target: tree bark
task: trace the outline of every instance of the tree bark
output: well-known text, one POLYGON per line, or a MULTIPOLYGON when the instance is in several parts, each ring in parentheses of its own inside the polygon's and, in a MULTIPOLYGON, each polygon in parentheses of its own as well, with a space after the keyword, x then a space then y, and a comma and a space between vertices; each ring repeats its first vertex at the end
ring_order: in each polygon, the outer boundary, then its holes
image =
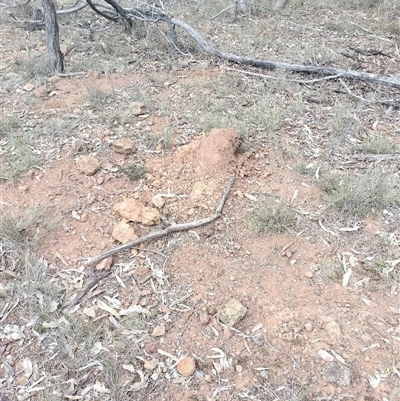
POLYGON ((42 0, 42 5, 45 19, 46 37, 46 42, 48 58, 48 62, 51 73, 56 73, 56 74, 64 72, 64 64, 63 55, 60 49, 59 38, 59 32, 58 21, 55 6, 53 0, 42 0))

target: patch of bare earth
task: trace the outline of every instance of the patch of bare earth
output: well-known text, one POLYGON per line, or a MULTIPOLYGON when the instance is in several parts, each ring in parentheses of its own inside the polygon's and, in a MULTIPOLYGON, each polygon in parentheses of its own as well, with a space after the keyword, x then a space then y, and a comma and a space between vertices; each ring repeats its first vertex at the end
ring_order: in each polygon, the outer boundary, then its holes
MULTIPOLYGON (((286 82, 272 93, 294 112, 287 116, 278 142, 260 140, 257 118, 249 137, 240 136, 235 128, 213 129, 196 136, 199 131, 183 113, 199 97, 225 99, 211 83, 232 78, 232 89, 259 100, 265 95, 259 86, 252 87, 247 76, 231 76, 220 69, 204 68, 205 62, 185 71, 172 71, 156 79, 145 73, 91 73, 66 79, 52 77, 33 87, 44 87, 45 95, 19 87, 0 93, 5 115, 16 117, 21 124, 16 136, 37 135, 31 149, 42 156, 42 164, 33 166, 15 182, 0 181, 1 211, 18 216, 40 206, 51 229, 37 222, 34 234, 44 235, 35 250, 38 257, 37 272, 27 271, 28 262, 9 263, 14 251, 8 240, 0 237, 0 400, 58 400, 67 399, 100 400, 361 400, 399 400, 400 389, 400 333, 398 280, 382 280, 382 270, 400 267, 400 238, 398 209, 373 212, 364 219, 346 219, 332 211, 318 184, 320 167, 340 170, 364 167, 340 147, 324 158, 322 147, 326 144, 327 116, 342 112, 316 87, 308 87, 307 102, 286 82), (213 215, 233 173, 237 175, 220 217, 210 225, 173 234, 117 254, 109 264, 88 268, 83 263, 98 254, 121 244, 111 236, 116 225, 122 222, 134 231, 132 239, 177 224, 200 220, 213 215), (268 203, 286 202, 295 210, 297 221, 289 232, 263 234, 254 227, 254 213, 268 203), (125 199, 135 199, 142 207, 155 208, 161 217, 149 223, 127 221, 113 207, 125 199), (230 328, 217 318, 223 306, 234 298, 247 313, 230 328), (101 279, 71 308, 63 309, 63 305, 81 293, 88 282, 111 269, 111 274, 101 279), (93 172, 82 173, 76 161, 83 155, 93 157, 93 172), (114 145, 121 137, 132 141, 136 150, 125 153, 114 145), (93 87, 112 99, 91 103, 88 93, 93 87), (48 127, 49 120, 56 118, 69 121, 68 127, 48 127), (133 181, 127 172, 130 166, 146 167, 133 181), (142 100, 149 111, 135 116, 131 111, 142 100), (296 172, 304 154, 308 164, 306 174, 296 172), (170 143, 167 128, 174 125, 174 135, 170 143), (165 107, 150 105, 153 100, 165 101, 165 107)), ((375 104, 359 114, 372 126, 366 136, 381 128, 395 137, 396 110, 374 110, 375 104)), ((354 120, 347 116, 346 125, 332 128, 352 139, 354 120)), ((240 112, 249 113, 258 102, 240 98, 240 112)), ((328 83, 327 92, 343 90, 341 85, 328 83)), ((207 115, 205 107, 194 116, 199 119, 207 115)), ((385 60, 392 70, 395 59, 385 60)))
MULTIPOLYGON (((102 353, 112 353, 120 382, 127 390, 139 380, 129 369, 142 372, 146 399, 219 399, 257 397, 280 390, 271 390, 271 383, 285 392, 302 393, 310 400, 322 397, 366 399, 387 397, 398 384, 399 377, 388 373, 395 365, 399 350, 397 297, 388 295, 387 289, 378 289, 372 293, 364 289, 361 265, 372 250, 354 248, 356 243, 368 243, 381 224, 375 219, 357 233, 341 233, 336 226, 325 230, 317 223, 322 217, 319 211, 320 193, 312 182, 289 169, 292 160, 283 158, 281 151, 263 146, 252 152, 238 153, 238 136, 234 129, 215 130, 170 152, 146 155, 147 178, 134 182, 113 170, 116 158, 120 163, 132 157, 115 153, 110 145, 107 157, 97 155, 102 169, 88 177, 77 170, 73 154, 64 153, 60 159, 34 170, 15 185, 1 185, 3 207, 21 211, 39 205, 45 207, 47 216, 55 222, 54 228, 41 243, 38 251, 49 263, 48 274, 66 287, 59 304, 71 297, 89 279, 90 273, 81 267, 84 260, 114 246, 111 231, 119 219, 112 206, 124 198, 132 197, 151 207, 153 195, 162 194, 166 204, 159 209, 163 220, 157 230, 170 224, 191 221, 212 215, 231 175, 235 173, 237 177, 220 219, 214 224, 167 237, 117 256, 114 260, 114 272, 68 313, 98 325, 112 317, 117 318, 114 329, 126 340, 125 346, 138 348, 130 357, 114 351, 104 338, 100 347, 102 353), (251 225, 251 210, 267 199, 277 197, 291 200, 298 214, 298 223, 294 234, 257 235, 251 225), (234 297, 247 308, 246 316, 232 328, 223 325, 215 318, 219 307, 234 297), (143 330, 129 330, 118 313, 136 306, 146 309, 152 316, 150 326, 143 330), (340 267, 345 259, 354 271, 348 285, 341 286, 343 271, 335 281, 325 278, 321 262, 332 258, 340 267), (175 362, 185 355, 193 357, 197 366, 194 375, 187 377, 177 374, 175 362), (161 326, 166 328, 161 335, 152 335, 153 328, 161 326), (377 389, 372 389, 370 380, 382 380, 377 389), (327 375, 327 365, 338 372, 327 375), (344 378, 340 368, 345 367, 344 378)), ((23 339, 8 339, 3 329, 2 358, 11 362, 16 376, 7 391, 28 388, 41 377, 43 368, 51 371, 51 352, 41 356, 45 346, 43 336, 33 337, 29 318, 10 313, 3 325, 22 324, 23 339), (36 376, 27 377, 24 362, 27 355, 37 369, 36 376)), ((97 366, 87 370, 85 386, 80 380, 79 367, 71 368, 67 358, 62 364, 74 381, 74 395, 102 380, 97 366)), ((151 231, 148 227, 135 224, 134 229, 139 236, 151 231)), ((2 285, 15 278, 2 273, 2 285)), ((99 384, 89 394, 105 391, 99 384)), ((10 374, 3 364, 4 377, 10 374)))

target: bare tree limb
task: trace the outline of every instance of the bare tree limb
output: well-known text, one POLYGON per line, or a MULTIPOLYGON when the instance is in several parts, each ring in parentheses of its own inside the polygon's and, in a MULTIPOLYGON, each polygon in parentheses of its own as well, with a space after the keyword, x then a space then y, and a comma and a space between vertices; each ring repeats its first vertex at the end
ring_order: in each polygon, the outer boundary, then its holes
POLYGON ((108 14, 98 9, 96 5, 91 1, 93 0, 86 0, 87 3, 92 10, 101 16, 105 18, 114 22, 116 22, 118 21, 118 17, 115 17, 108 14))
POLYGON ((171 22, 175 25, 180 27, 186 31, 195 41, 201 49, 210 54, 238 64, 249 65, 265 69, 283 69, 289 71, 295 72, 317 74, 325 76, 329 76, 338 75, 344 78, 355 80, 359 80, 393 87, 400 89, 400 80, 390 76, 354 71, 322 66, 295 64, 265 60, 256 59, 223 52, 210 45, 197 31, 187 24, 174 18, 171 18, 171 22))
POLYGON ((186 223, 172 225, 163 230, 150 233, 133 241, 127 243, 118 247, 114 248, 94 257, 85 263, 83 264, 86 266, 92 266, 98 264, 102 260, 110 256, 112 256, 125 250, 133 248, 145 242, 153 240, 167 235, 173 233, 192 229, 211 223, 220 217, 222 213, 222 210, 235 180, 235 175, 233 175, 229 181, 222 197, 213 215, 207 218, 186 223))

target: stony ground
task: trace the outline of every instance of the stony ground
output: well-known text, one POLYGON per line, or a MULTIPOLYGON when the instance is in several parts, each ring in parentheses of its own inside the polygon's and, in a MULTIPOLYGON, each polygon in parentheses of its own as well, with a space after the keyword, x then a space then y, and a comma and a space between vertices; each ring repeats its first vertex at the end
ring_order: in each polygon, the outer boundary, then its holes
MULTIPOLYGON (((324 171, 357 174, 376 166, 398 174, 398 154, 391 152, 392 159, 377 156, 361 157, 360 146, 371 138, 389 138, 394 147, 400 145, 397 107, 359 101, 334 91, 343 86, 328 82, 308 87, 293 83, 260 83, 259 78, 232 71, 233 66, 215 65, 205 58, 169 69, 155 60, 141 62, 142 70, 89 71, 69 78, 24 76, 15 63, 27 50, 15 47, 14 27, 4 21, 1 36, 5 56, 1 66, 3 82, 0 98, 3 111, 1 141, 2 180, 0 186, 3 227, 11 216, 16 221, 12 237, 2 231, 0 277, 0 400, 126 400, 131 399, 154 400, 400 400, 400 309, 398 291, 400 256, 399 208, 391 207, 375 210, 365 216, 344 216, 334 209, 319 184, 324 171), (236 177, 220 217, 210 224, 168 235, 117 254, 104 263, 92 268, 83 265, 92 257, 134 239, 175 224, 192 222, 212 216, 232 176, 236 177), (289 232, 263 233, 256 228, 254 215, 268 203, 284 202, 294 208, 296 219, 289 232), (254 110, 258 114, 275 107, 280 123, 276 125, 273 113, 265 120, 245 120, 262 101, 266 107, 254 110), (106 273, 74 306, 65 309, 65 305, 96 277, 106 273), (241 318, 228 323, 226 306, 231 301, 230 313, 241 318), (329 133, 334 129, 346 131, 339 139, 329 133), (14 247, 18 241, 23 243, 22 257, 14 247)), ((387 41, 377 42, 391 58, 380 55, 375 64, 365 64, 374 72, 394 73, 400 59, 395 37, 386 35, 387 41)), ((361 33, 357 44, 366 48, 377 40, 361 33)), ((90 59, 84 51, 69 49, 71 60, 90 59)), ((355 83, 351 89, 368 97, 369 86, 355 83)), ((381 88, 374 95, 398 96, 395 90, 381 88)), ((43 52, 42 43, 33 41, 34 52, 43 52)), ((351 40, 345 30, 341 47, 351 40)), ((23 29, 16 34, 23 41, 23 29)))

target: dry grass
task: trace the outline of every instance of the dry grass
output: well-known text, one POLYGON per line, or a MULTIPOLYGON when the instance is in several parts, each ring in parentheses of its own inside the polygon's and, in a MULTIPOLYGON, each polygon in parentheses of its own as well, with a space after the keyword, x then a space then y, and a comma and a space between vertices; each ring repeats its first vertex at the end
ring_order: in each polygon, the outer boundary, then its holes
POLYGON ((377 168, 373 169, 369 169, 362 173, 355 174, 337 175, 326 175, 321 184, 323 191, 328 194, 330 201, 339 211, 348 216, 358 216, 363 217, 372 211, 378 211, 386 207, 400 206, 400 185, 398 175, 384 172, 380 169, 377 168))
POLYGON ((295 226, 297 219, 295 210, 289 205, 281 203, 275 203, 273 204, 268 204, 261 207, 254 212, 253 223, 256 229, 261 232, 266 233, 272 233, 291 232, 295 226))

